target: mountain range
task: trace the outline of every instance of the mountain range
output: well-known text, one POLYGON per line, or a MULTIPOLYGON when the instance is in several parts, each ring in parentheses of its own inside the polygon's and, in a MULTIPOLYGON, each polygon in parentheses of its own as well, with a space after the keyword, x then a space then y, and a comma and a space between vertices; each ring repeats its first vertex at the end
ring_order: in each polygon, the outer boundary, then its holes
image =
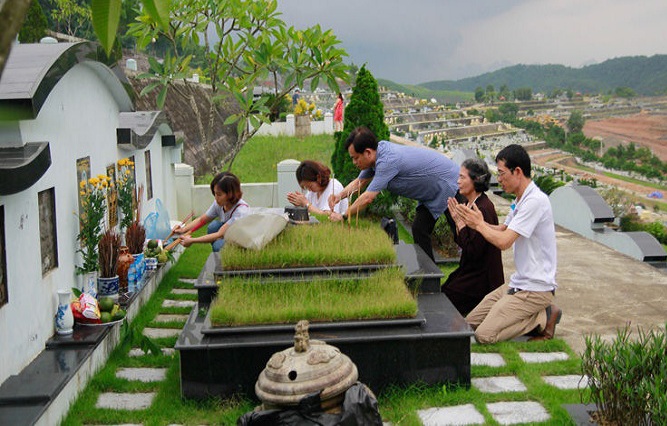
POLYGON ((561 65, 515 65, 477 76, 453 81, 447 80, 422 83, 416 86, 435 91, 474 92, 476 88, 491 85, 497 90, 503 85, 507 85, 510 90, 529 86, 534 93, 539 92, 548 93, 555 89, 568 89, 585 93, 607 93, 619 87, 629 87, 640 95, 667 95, 667 55, 633 56, 610 59, 598 64, 590 65, 579 68, 573 68, 561 65))

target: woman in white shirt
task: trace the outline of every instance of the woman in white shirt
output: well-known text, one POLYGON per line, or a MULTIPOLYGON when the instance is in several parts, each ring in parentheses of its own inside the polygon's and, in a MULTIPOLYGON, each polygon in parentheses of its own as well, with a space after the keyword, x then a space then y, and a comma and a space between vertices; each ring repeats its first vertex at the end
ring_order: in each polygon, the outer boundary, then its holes
MULTIPOLYGON (((296 206, 303 206, 307 207, 309 213, 331 215, 331 210, 328 204, 329 195, 337 193, 343 189, 343 185, 337 180, 331 177, 331 172, 329 168, 321 163, 309 160, 304 160, 298 167, 296 171, 296 177, 300 187, 306 191, 305 194, 298 192, 291 192, 286 195, 289 202, 296 206)), ((333 211, 342 215, 347 211, 348 205, 348 201, 346 197, 333 207, 333 211)))

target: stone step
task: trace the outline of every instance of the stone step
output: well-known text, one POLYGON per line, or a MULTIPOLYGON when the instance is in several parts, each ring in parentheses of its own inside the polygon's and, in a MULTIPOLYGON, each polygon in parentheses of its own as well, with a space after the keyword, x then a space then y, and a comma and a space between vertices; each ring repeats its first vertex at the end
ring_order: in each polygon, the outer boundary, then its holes
POLYGON ((166 379, 167 368, 120 368, 116 373, 116 377, 128 380, 145 382, 145 383, 162 381, 166 379))
POLYGON ((418 415, 424 426, 436 426, 459 425, 463 426, 468 425, 485 424, 484 416, 477 410, 473 404, 466 404, 464 405, 445 407, 438 407, 430 408, 418 411, 418 415))
POLYGON ((564 375, 560 376, 543 376, 543 380, 547 383, 560 389, 583 389, 588 387, 589 380, 587 376, 575 375, 564 375))
POLYGON ((154 392, 146 393, 111 393, 103 393, 99 395, 96 405, 96 408, 106 408, 116 410, 143 410, 149 408, 156 395, 154 392))
POLYGON ((196 301, 184 300, 177 300, 165 299, 162 303, 162 307, 168 308, 173 307, 186 307, 190 308, 194 306, 197 302, 196 301))
MULTIPOLYGON (((487 409, 495 421, 501 424, 510 425, 508 424, 543 422, 550 419, 550 415, 542 405, 536 402, 528 401, 520 401, 516 402, 499 402, 486 404, 487 409)), ((464 405, 445 407, 437 407, 419 410, 418 414, 424 426, 471 425, 485 424, 484 416, 477 410, 473 404, 466 404, 464 405)))
POLYGON ((150 328, 146 327, 148 328, 144 328, 143 333, 146 336, 150 338, 162 338, 175 337, 180 335, 182 329, 162 328, 150 328))
POLYGON ((180 295, 184 294, 193 295, 197 295, 197 290, 193 289, 187 289, 173 288, 171 291, 172 294, 176 294, 180 295))
POLYGON ((471 365, 481 366, 500 367, 505 366, 506 364, 501 354, 493 353, 479 353, 471 352, 471 365))
POLYGON ((527 363, 543 363, 557 361, 563 361, 569 359, 569 355, 564 352, 520 352, 519 355, 522 360, 527 363))
POLYGON ((187 321, 188 315, 184 314, 160 314, 153 320, 156 322, 170 322, 174 321, 185 322, 187 321))
POLYGON ((526 392, 527 388, 516 376, 500 376, 498 377, 493 377, 475 378, 471 379, 471 385, 478 389, 484 393, 522 392, 526 392))
MULTIPOLYGON (((139 348, 134 348, 129 351, 128 355, 131 357, 137 357, 146 355, 146 352, 139 348)), ((161 348, 161 350, 162 354, 166 356, 170 356, 174 355, 175 351, 175 349, 171 348, 161 348)))
POLYGON ((196 278, 179 278, 179 282, 190 285, 194 286, 197 280, 196 278))

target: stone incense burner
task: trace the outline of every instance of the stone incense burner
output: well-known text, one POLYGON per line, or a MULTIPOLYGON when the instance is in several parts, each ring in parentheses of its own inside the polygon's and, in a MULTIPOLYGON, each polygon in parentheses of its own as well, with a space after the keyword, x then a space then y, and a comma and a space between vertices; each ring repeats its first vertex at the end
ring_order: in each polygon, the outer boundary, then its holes
POLYGON ((261 372, 255 386, 255 393, 262 402, 261 410, 296 407, 304 397, 314 393, 320 392, 321 407, 323 411, 334 412, 339 412, 345 393, 358 379, 358 373, 356 365, 337 348, 318 340, 310 340, 308 331, 309 321, 301 320, 296 324, 294 340, 294 347, 275 353, 268 362, 265 369, 261 372))

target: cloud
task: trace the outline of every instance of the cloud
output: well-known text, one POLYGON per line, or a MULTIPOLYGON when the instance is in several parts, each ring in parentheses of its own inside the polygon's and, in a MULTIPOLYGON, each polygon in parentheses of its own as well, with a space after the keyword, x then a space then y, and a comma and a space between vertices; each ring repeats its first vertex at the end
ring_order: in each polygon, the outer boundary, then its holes
POLYGON ((378 78, 385 78, 403 83, 411 83, 468 77, 514 64, 538 64, 555 63, 578 67, 595 61, 599 62, 613 57, 667 53, 664 43, 667 38, 667 0, 644 0, 637 2, 622 0, 502 0, 479 0, 472 2, 449 0, 423 0, 412 2, 401 0, 340 0, 332 2, 282 0, 278 7, 286 24, 302 28, 319 23, 324 28, 332 28, 350 55, 349 61, 359 65, 366 63, 369 70, 378 78))

